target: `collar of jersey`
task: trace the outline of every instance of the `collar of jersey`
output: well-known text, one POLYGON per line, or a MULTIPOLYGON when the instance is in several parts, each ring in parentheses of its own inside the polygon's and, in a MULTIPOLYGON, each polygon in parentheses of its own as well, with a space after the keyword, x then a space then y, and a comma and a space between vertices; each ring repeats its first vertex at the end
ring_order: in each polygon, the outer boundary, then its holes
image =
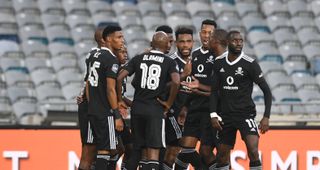
POLYGON ((203 54, 205 54, 209 52, 209 50, 206 50, 204 51, 201 45, 200 50, 200 52, 203 54))
POLYGON ((164 54, 163 52, 156 50, 150 50, 151 53, 164 54))
POLYGON ((116 57, 110 49, 106 47, 101 47, 101 50, 106 50, 110 52, 114 57, 116 57))
POLYGON ((228 51, 226 51, 220 55, 216 57, 216 59, 220 59, 226 57, 228 53, 228 51))
POLYGON ((235 60, 231 62, 228 60, 228 52, 225 53, 227 53, 225 58, 227 63, 230 65, 233 65, 240 61, 244 54, 245 53, 241 52, 240 56, 235 60))
POLYGON ((97 47, 95 47, 91 48, 92 52, 94 50, 101 50, 97 47))
POLYGON ((187 62, 181 58, 179 54, 178 55, 178 51, 177 51, 174 53, 176 56, 182 63, 186 64, 187 62))

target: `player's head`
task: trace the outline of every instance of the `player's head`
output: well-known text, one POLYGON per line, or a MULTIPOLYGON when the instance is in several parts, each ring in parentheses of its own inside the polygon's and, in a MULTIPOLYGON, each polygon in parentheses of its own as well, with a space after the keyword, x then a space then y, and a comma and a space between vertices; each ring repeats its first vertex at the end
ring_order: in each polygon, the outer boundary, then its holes
POLYGON ((217 29, 211 34, 209 44, 210 49, 214 50, 215 52, 218 48, 222 47, 220 48, 226 49, 228 45, 228 41, 227 38, 228 32, 226 30, 222 29, 217 29))
POLYGON ((160 51, 164 53, 168 53, 170 49, 168 48, 170 45, 169 39, 168 35, 164 32, 163 31, 160 31, 156 32, 153 36, 151 44, 152 48, 152 49, 160 51))
POLYGON ((155 31, 156 32, 162 31, 166 33, 167 34, 169 38, 170 46, 169 45, 170 50, 174 48, 172 46, 174 42, 173 35, 173 30, 170 26, 166 25, 162 25, 158 27, 157 27, 155 31))
POLYGON ((207 19, 203 21, 201 25, 201 29, 199 33, 201 42, 204 49, 208 49, 209 47, 209 38, 212 33, 213 33, 217 26, 216 22, 213 20, 212 20, 207 19))
POLYGON ((107 49, 108 48, 114 52, 115 52, 123 47, 124 43, 124 38, 121 27, 119 26, 111 25, 109 25, 104 29, 103 34, 103 38, 106 44, 107 49))
POLYGON ((176 42, 176 46, 178 51, 182 57, 189 57, 191 54, 192 49, 193 45, 193 30, 189 28, 185 27, 179 27, 175 32, 176 42))
POLYGON ((231 31, 227 34, 228 46, 228 50, 230 53, 237 54, 241 54, 243 46, 243 38, 240 32, 238 31, 233 31, 235 30, 231 31))
POLYGON ((100 27, 98 28, 97 28, 94 34, 94 36, 95 40, 98 45, 99 49, 101 46, 104 46, 104 42, 105 43, 103 39, 103 34, 102 36, 103 32, 104 29, 100 27))
POLYGON ((122 49, 117 50, 116 55, 120 63, 121 64, 125 64, 128 58, 127 49, 125 45, 121 48, 122 49))

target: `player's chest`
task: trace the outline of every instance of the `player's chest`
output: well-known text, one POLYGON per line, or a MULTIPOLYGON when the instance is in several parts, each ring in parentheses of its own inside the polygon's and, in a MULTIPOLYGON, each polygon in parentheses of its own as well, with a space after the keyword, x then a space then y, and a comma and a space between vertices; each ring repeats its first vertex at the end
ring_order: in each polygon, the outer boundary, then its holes
POLYGON ((247 67, 240 65, 231 65, 225 64, 218 68, 219 72, 218 73, 221 79, 225 80, 224 82, 229 84, 231 84, 227 82, 241 82, 247 80, 249 75, 249 71, 247 67))
POLYGON ((213 68, 214 58, 211 54, 210 56, 206 56, 194 57, 192 60, 192 74, 196 77, 202 77, 211 75, 213 68))

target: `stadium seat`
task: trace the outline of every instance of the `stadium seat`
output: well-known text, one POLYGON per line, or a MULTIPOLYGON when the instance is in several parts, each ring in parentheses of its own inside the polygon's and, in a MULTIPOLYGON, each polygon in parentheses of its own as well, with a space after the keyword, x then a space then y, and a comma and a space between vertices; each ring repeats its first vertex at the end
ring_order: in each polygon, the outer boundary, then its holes
POLYGON ((129 27, 123 30, 125 38, 127 43, 130 43, 134 41, 141 40, 146 40, 147 38, 145 32, 145 30, 143 26, 132 26, 130 27, 129 27))
POLYGON ((118 25, 118 21, 116 17, 116 14, 112 12, 113 13, 111 13, 107 11, 103 11, 96 13, 92 15, 92 19, 95 26, 98 27, 101 25, 108 25, 110 23, 117 23, 118 25))
POLYGON ((24 65, 23 60, 22 58, 18 57, 1 57, 0 60, 0 66, 4 72, 8 70, 9 69, 13 68, 22 67, 24 65))
POLYGON ((310 2, 310 6, 315 17, 316 16, 320 16, 320 2, 316 0, 314 0, 310 2))
POLYGON ((278 46, 279 48, 280 53, 284 60, 305 60, 306 58, 299 43, 288 43, 284 44, 280 45, 282 46, 278 46))
POLYGON ((46 28, 46 32, 49 40, 51 42, 57 39, 62 38, 71 38, 70 30, 67 24, 53 24, 55 25, 51 25, 51 26, 46 28))
POLYGON ((66 43, 53 42, 51 43, 50 43, 48 47, 49 47, 49 50, 52 56, 54 57, 64 54, 68 54, 72 55, 74 54, 75 56, 75 52, 73 46, 65 44, 66 43))
POLYGON ((18 52, 20 51, 20 47, 19 46, 16 42, 12 41, 4 40, 0 40, 0 56, 1 56, 8 52, 14 52, 12 51, 18 52))
POLYGON ((283 59, 279 52, 274 43, 259 43, 261 44, 256 44, 254 47, 255 52, 257 56, 257 59, 260 60, 274 61, 282 63, 283 61, 283 59))
POLYGON ((31 40, 38 41, 44 44, 48 44, 47 36, 45 31, 42 25, 40 24, 34 24, 32 25, 25 25, 21 27, 20 28, 20 36, 23 42, 24 41, 31 40))
POLYGON ((85 0, 63 0, 62 3, 62 5, 67 14, 71 14, 79 12, 85 12, 87 9, 87 5, 85 0))
POLYGON ((65 22, 65 15, 63 14, 59 14, 43 13, 41 16, 42 22, 46 28, 51 26, 54 25, 64 24, 65 22))
POLYGON ((76 58, 72 55, 71 56, 67 55, 63 55, 65 56, 53 57, 51 60, 52 66, 56 72, 57 72, 62 69, 69 68, 73 68, 77 67, 77 62, 76 58))
POLYGON ((269 16, 275 14, 288 14, 288 10, 285 4, 282 3, 282 1, 274 0, 265 0, 263 1, 262 1, 261 5, 261 9, 265 16, 269 16))
POLYGON ((42 119, 43 119, 41 114, 40 114, 38 110, 37 105, 35 102, 30 102, 20 101, 13 104, 13 110, 14 110, 17 121, 18 124, 23 125, 41 125, 42 119))
POLYGON ((43 68, 51 68, 51 63, 49 59, 45 57, 37 56, 30 56, 25 59, 25 64, 28 69, 31 73, 31 78, 32 76, 32 72, 35 70, 43 68))
POLYGON ((79 26, 80 25, 92 25, 93 23, 91 18, 92 17, 86 14, 85 15, 75 14, 71 14, 66 17, 66 23, 68 23, 68 25, 69 25, 71 29, 79 26))
POLYGON ((310 16, 294 16, 296 17, 292 17, 291 20, 292 25, 295 29, 296 32, 298 32, 302 29, 304 28, 315 27, 315 24, 312 17, 310 16))
POLYGON ((293 81, 292 81, 291 77, 288 76, 285 71, 274 71, 269 73, 265 76, 268 83, 271 89, 275 89, 279 87, 285 86, 285 87, 289 86, 290 87, 294 87, 293 81))
POLYGON ((236 14, 236 15, 238 14, 236 9, 234 5, 220 1, 214 1, 211 3, 211 7, 216 17, 219 18, 221 14, 222 15, 226 13, 231 14, 236 14))
POLYGON ((156 28, 157 27, 161 25, 165 25, 166 24, 166 20, 165 17, 157 16, 153 16, 147 15, 142 18, 142 22, 146 29, 149 30, 154 31, 156 28))
POLYGON ((107 1, 99 0, 89 0, 91 1, 87 1, 87 5, 88 9, 92 15, 97 13, 104 12, 111 12, 109 11, 113 12, 112 6, 107 1))
POLYGON ((184 12, 186 11, 186 7, 184 3, 172 1, 173 2, 165 2, 161 4, 162 10, 166 15, 167 17, 172 15, 172 14, 180 12, 184 12))
POLYGON ((7 70, 4 74, 6 79, 6 81, 8 86, 17 85, 23 85, 32 86, 33 84, 31 80, 28 72, 26 68, 22 67, 18 67, 7 70))
POLYGON ((254 13, 258 12, 258 3, 254 1, 237 1, 236 4, 236 8, 240 17, 243 17, 249 14, 250 13, 254 13))
POLYGON ((192 16, 199 15, 197 14, 204 13, 211 13, 211 11, 213 15, 212 9, 210 8, 210 4, 205 2, 197 1, 191 1, 186 4, 186 8, 190 14, 192 16))
POLYGON ((294 72, 291 77, 292 77, 293 81, 295 85, 298 90, 302 88, 309 87, 317 87, 317 88, 319 87, 317 82, 315 78, 312 76, 311 75, 309 72, 305 71, 296 71, 298 72, 294 72))
POLYGON ((39 68, 33 71, 32 71, 30 75, 31 75, 32 80, 36 86, 43 85, 41 84, 47 83, 51 83, 56 81, 56 75, 52 69, 48 67, 49 68, 42 67, 44 68, 39 68))
POLYGON ((64 86, 71 83, 76 82, 81 82, 83 78, 83 75, 81 75, 78 68, 74 68, 70 67, 71 68, 66 68, 62 69, 57 72, 57 79, 62 87, 63 86, 64 86))
POLYGON ((53 83, 49 82, 51 83, 45 83, 40 85, 36 87, 37 97, 38 100, 44 102, 57 101, 63 101, 65 100, 63 95, 62 94, 60 87, 61 86, 57 83, 53 83))
POLYGON ((62 9, 62 5, 61 1, 44 0, 43 0, 38 0, 38 4, 39 8, 42 13, 43 14, 44 14, 50 11, 64 11, 63 7, 62 9))
POLYGON ((83 90, 84 84, 83 82, 79 81, 78 82, 74 82, 70 83, 67 84, 62 87, 62 91, 64 96, 67 101, 74 101, 76 97, 80 94, 81 90, 83 90))
POLYGON ((299 42, 299 40, 296 34, 293 29, 288 28, 284 28, 282 29, 278 29, 273 32, 275 39, 276 43, 277 41, 278 46, 279 46, 285 43, 295 42, 299 42))
POLYGON ((248 15, 242 18, 242 20, 243 24, 246 29, 247 32, 254 31, 252 30, 257 30, 265 32, 270 32, 270 29, 268 27, 266 22, 260 14, 261 13, 254 13, 257 15, 248 15))
POLYGON ((14 103, 20 100, 36 100, 36 95, 35 90, 29 87, 22 87, 12 86, 8 86, 8 90, 7 88, 8 94, 9 99, 10 97, 10 102, 13 103, 14 103))
POLYGON ((316 57, 320 57, 320 43, 313 43, 311 44, 305 44, 307 45, 303 46, 303 50, 308 59, 309 60, 310 60, 316 57))
POLYGON ((268 25, 272 33, 273 32, 276 30, 283 28, 293 28, 289 17, 284 15, 271 15, 269 16, 268 16, 266 20, 267 20, 268 25))
POLYGON ((180 26, 186 26, 193 27, 192 20, 188 17, 184 17, 176 15, 172 15, 168 17, 167 16, 167 21, 168 25, 172 27, 173 30, 175 30, 180 26))
POLYGON ((263 73, 266 75, 271 72, 279 71, 281 71, 279 72, 284 71, 284 69, 282 65, 280 63, 272 61, 260 61, 259 64, 263 73))
POLYGON ((320 100, 320 96, 319 87, 317 88, 302 88, 298 90, 298 93, 303 102, 318 101, 320 100))
POLYGON ((143 16, 150 15, 148 14, 152 11, 160 11, 161 9, 161 4, 159 2, 155 1, 141 1, 143 2, 139 2, 137 5, 141 14, 141 16, 143 16))
POLYGON ((17 13, 23 11, 35 11, 39 10, 38 8, 37 1, 33 0, 13 0, 13 4, 14 8, 17 13))
POLYGON ((273 35, 267 32, 263 32, 262 30, 262 32, 259 30, 252 30, 254 31, 250 31, 247 35, 248 39, 250 42, 250 44, 254 45, 265 42, 274 43, 275 43, 273 35))
POLYGON ((317 28, 313 27, 308 27, 303 29, 302 29, 298 32, 297 33, 300 41, 303 46, 310 43, 316 42, 320 42, 320 36, 318 31, 317 28))
POLYGON ((77 42, 79 42, 87 40, 93 40, 94 38, 93 39, 93 34, 95 31, 95 27, 94 27, 91 25, 81 25, 83 26, 79 26, 75 28, 74 28, 70 31, 74 41, 77 42))
POLYGON ((8 124, 13 123, 13 112, 11 104, 8 98, 0 97, 0 125, 8 124))
POLYGON ((140 53, 146 49, 150 47, 150 42, 147 40, 137 40, 139 41, 134 41, 134 43, 126 48, 128 48, 128 55, 129 59, 133 58, 136 55, 140 53))
POLYGON ((300 60, 301 61, 296 60, 292 60, 292 61, 289 60, 284 62, 283 66, 289 76, 290 75, 293 73, 301 71, 306 72, 307 72, 307 65, 306 61, 300 60))
POLYGON ((47 45, 42 42, 41 42, 34 40, 28 40, 23 42, 22 43, 22 47, 23 51, 27 57, 28 56, 32 55, 35 56, 39 56, 50 57, 50 54, 47 45))
POLYGON ((236 29, 241 31, 245 31, 245 29, 242 23, 240 18, 236 15, 234 14, 230 14, 226 13, 228 14, 223 14, 219 17, 217 19, 218 25, 223 29, 229 30, 233 28, 237 28, 236 29))
POLYGON ((139 16, 131 15, 123 15, 119 14, 117 18, 121 27, 125 29, 132 26, 141 26, 142 22, 139 16))
POLYGON ((310 13, 309 12, 307 9, 307 5, 306 1, 294 0, 292 1, 287 1, 287 4, 288 10, 292 17, 293 16, 302 15, 306 13, 310 13))
POLYGON ((140 13, 138 7, 132 3, 128 1, 116 1, 112 3, 112 6, 113 10, 118 14, 116 15, 128 13, 136 15, 139 15, 140 17, 140 13))
POLYGON ((40 13, 34 12, 36 13, 32 12, 34 13, 28 12, 30 13, 26 12, 21 12, 16 15, 17 22, 20 27, 26 25, 30 25, 34 24, 38 25, 42 25, 42 21, 40 15, 40 13))
MULTIPOLYGON (((90 40, 86 40, 78 42, 75 44, 74 48, 78 56, 78 58, 81 58, 87 55, 91 48, 95 47, 97 46, 96 42, 92 39, 90 40)), ((92 33, 93 35, 93 32, 92 33)))

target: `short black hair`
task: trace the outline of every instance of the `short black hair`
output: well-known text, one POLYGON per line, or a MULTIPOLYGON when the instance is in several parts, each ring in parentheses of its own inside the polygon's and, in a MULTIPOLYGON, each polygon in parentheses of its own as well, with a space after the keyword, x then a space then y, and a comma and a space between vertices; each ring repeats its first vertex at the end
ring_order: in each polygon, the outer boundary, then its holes
POLYGON ((162 26, 158 26, 155 31, 155 32, 162 31, 168 34, 172 34, 173 32, 173 30, 170 26, 166 25, 160 25, 162 26))
POLYGON ((120 31, 123 29, 119 26, 115 25, 110 25, 106 26, 106 27, 103 31, 103 38, 105 38, 109 36, 109 35, 114 33, 115 32, 120 31))
POLYGON ((229 31, 229 33, 227 35, 227 40, 230 40, 232 35, 235 34, 241 34, 240 31, 234 30, 233 30, 229 31))
POLYGON ((175 36, 177 40, 179 38, 177 37, 181 34, 191 34, 189 35, 193 36, 193 30, 191 28, 185 27, 178 27, 176 31, 175 32, 175 36))
POLYGON ((203 20, 201 26, 202 27, 204 25, 212 25, 216 28, 217 28, 217 24, 214 20, 206 19, 207 20, 203 20))
POLYGON ((226 30, 222 29, 217 29, 212 33, 212 37, 215 39, 219 41, 222 46, 227 47, 228 42, 227 41, 228 32, 226 30))

